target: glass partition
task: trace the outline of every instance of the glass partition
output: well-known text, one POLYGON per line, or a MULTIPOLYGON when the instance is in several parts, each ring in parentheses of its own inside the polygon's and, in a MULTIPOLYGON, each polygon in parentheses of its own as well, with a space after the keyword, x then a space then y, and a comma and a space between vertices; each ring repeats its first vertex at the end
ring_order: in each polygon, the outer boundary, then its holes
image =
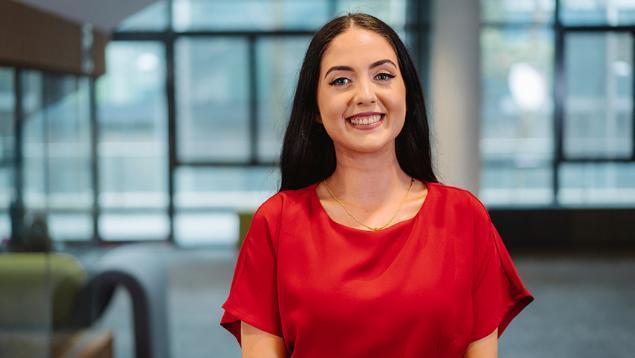
POLYGON ((482 63, 481 68, 481 84, 482 94, 480 147, 482 161, 480 194, 487 203, 497 205, 543 205, 551 203, 553 199, 551 173, 551 161, 554 151, 552 116, 554 107, 551 95, 553 63, 553 32, 547 29, 491 27, 483 30, 481 34, 482 63))
POLYGON ((106 55, 109 71, 97 81, 98 121, 98 157, 100 190, 99 205, 102 213, 99 219, 100 237, 105 240, 165 240, 169 234, 167 185, 168 172, 167 153, 167 120, 165 90, 165 56, 163 44, 156 42, 116 41, 108 45, 106 55))
POLYGON ((278 160, 282 144, 282 140, 291 110, 292 102, 302 61, 310 40, 310 37, 287 37, 285 38, 266 38, 259 40, 256 46, 256 57, 258 68, 257 72, 258 114, 259 123, 258 140, 258 155, 260 160, 273 162, 278 160))
POLYGON ((177 135, 177 151, 179 159, 185 161, 209 160, 222 161, 248 161, 250 153, 249 148, 249 74, 247 41, 245 37, 227 38, 217 38, 181 38, 175 43, 176 57, 176 71, 177 135))
POLYGON ((633 150, 633 45, 633 36, 629 33, 573 33, 566 36, 565 74, 567 93, 564 103, 565 111, 565 129, 564 148, 566 156, 570 158, 589 156, 610 158, 615 157, 630 157, 633 150))
POLYGON ((9 207, 11 202, 15 197, 13 187, 15 171, 14 173, 15 127, 15 123, 14 119, 15 113, 14 73, 13 69, 0 67, 0 242, 6 242, 9 238, 11 229, 10 222, 9 207))

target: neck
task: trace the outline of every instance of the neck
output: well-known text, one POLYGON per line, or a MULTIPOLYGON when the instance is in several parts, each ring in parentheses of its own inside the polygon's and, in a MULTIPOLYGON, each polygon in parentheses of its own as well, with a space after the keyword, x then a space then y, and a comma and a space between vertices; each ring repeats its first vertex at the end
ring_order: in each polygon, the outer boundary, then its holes
POLYGON ((411 177, 404 172, 398 164, 394 144, 378 152, 366 153, 355 152, 336 148, 336 168, 332 176, 326 180, 328 185, 337 197, 347 203, 351 203, 357 206, 372 207, 377 207, 396 200, 400 200, 410 185, 411 177))

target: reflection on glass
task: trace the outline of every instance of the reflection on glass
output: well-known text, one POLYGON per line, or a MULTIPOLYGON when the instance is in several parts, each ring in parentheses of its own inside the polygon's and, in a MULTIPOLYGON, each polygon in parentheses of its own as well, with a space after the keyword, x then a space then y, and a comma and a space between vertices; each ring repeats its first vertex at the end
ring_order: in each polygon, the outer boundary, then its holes
POLYGON ((99 142, 98 153, 100 184, 100 204, 104 210, 100 228, 102 237, 106 239, 123 239, 128 240, 139 235, 142 228, 151 228, 145 234, 144 239, 164 239, 165 230, 161 229, 167 226, 167 218, 164 214, 140 215, 135 222, 136 215, 117 214, 116 209, 125 208, 152 209, 165 209, 167 205, 167 145, 166 120, 164 52, 161 44, 152 42, 125 42, 119 41, 110 43, 107 48, 106 57, 109 71, 99 79, 97 88, 98 104, 99 142))
POLYGON ((182 212, 175 215, 175 238, 179 246, 183 247, 200 245, 223 244, 227 246, 234 243, 239 234, 239 222, 238 215, 233 212, 182 212))
POLYGON ((558 198, 561 204, 579 206, 577 205, 627 206, 631 207, 635 201, 635 164, 631 163, 605 163, 601 164, 563 164, 561 167, 560 190, 558 194, 558 198))
POLYGON ((64 309, 73 305, 60 303, 54 304, 54 298, 61 298, 60 292, 72 291, 75 278, 69 279, 72 274, 72 269, 67 265, 59 265, 63 255, 51 255, 40 253, 0 253, 0 281, 1 293, 0 318, 0 347, 3 357, 51 357, 53 344, 52 336, 54 324, 56 319, 64 318, 64 309), (52 289, 57 289, 55 297, 52 289))
POLYGON ((162 46, 156 43, 112 42, 107 49, 108 73, 100 78, 98 83, 99 121, 99 143, 100 183, 101 187, 100 204, 105 208, 128 207, 163 207, 166 203, 165 193, 167 172, 166 163, 166 126, 164 90, 164 71, 162 46))
POLYGON ((88 240, 92 238, 92 225, 90 219, 92 203, 90 136, 89 79, 70 75, 45 75, 37 71, 24 71, 22 75, 24 121, 23 126, 24 202, 27 215, 25 226, 37 215, 46 215, 50 236, 55 240, 88 240), (75 210, 77 214, 57 214, 61 210, 75 210))
POLYGON ((551 99, 552 47, 552 34, 550 30, 536 29, 498 29, 488 28, 481 31, 481 49, 482 53, 481 82, 482 93, 480 150, 484 164, 481 173, 481 194, 486 202, 497 205, 547 204, 552 197, 551 190, 549 162, 553 154, 552 123, 553 104, 551 99), (486 163, 499 163, 495 166, 491 166, 486 163))
POLYGON ((279 185, 279 173, 277 168, 262 167, 254 168, 244 167, 246 168, 179 168, 176 174, 176 186, 175 201, 177 208, 195 208, 234 209, 252 208, 256 207, 277 190, 279 185))
POLYGON ((363 12, 375 16, 395 28, 404 27, 406 23, 406 8, 407 4, 406 0, 337 0, 337 16, 345 14, 349 12, 363 12))
POLYGON ((160 0, 138 11, 133 15, 127 18, 121 24, 117 29, 117 31, 160 31, 166 29, 168 25, 167 0, 160 0))
POLYGON ((13 169, 14 149, 14 114, 15 105, 14 84, 14 72, 10 69, 0 67, 0 241, 8 239, 10 235, 9 214, 7 210, 13 195, 13 177, 14 173, 13 169))
POLYGON ((11 161, 13 157, 14 147, 14 110, 15 106, 14 83, 13 84, 14 72, 10 69, 0 67, 0 161, 3 165, 1 166, 4 168, 7 161, 11 161))
POLYGON ((24 203, 27 209, 34 210, 45 210, 47 201, 45 172, 48 153, 45 141, 44 100, 42 97, 43 85, 43 77, 40 72, 32 71, 26 71, 22 73, 22 103, 24 119, 22 126, 22 132, 24 137, 22 140, 22 152, 24 156, 24 203))
POLYGON ((167 215, 163 213, 146 213, 142 214, 134 213, 115 213, 105 212, 100 215, 99 220, 99 225, 101 237, 105 240, 112 241, 124 241, 135 240, 139 241, 150 240, 165 240, 169 232, 169 223, 167 215))
POLYGON ((520 161, 525 166, 533 161, 538 162, 550 159, 553 151, 552 134, 552 117, 553 105, 551 97, 552 45, 552 36, 549 30, 506 30, 488 29, 482 31, 482 66, 481 79, 483 101, 481 111, 481 154, 484 160, 503 159, 520 161))
POLYGON ((565 102, 565 128, 564 149, 567 156, 615 157, 630 156, 632 149, 632 132, 633 104, 632 100, 633 66, 633 39, 629 33, 576 33, 567 35, 566 39, 565 58, 566 97, 565 102))
POLYGON ((47 205, 46 174, 47 151, 44 115, 44 99, 42 98, 43 84, 43 76, 41 72, 33 71, 24 71, 21 78, 23 91, 22 96, 23 112, 24 118, 22 132, 23 130, 23 153, 24 157, 23 161, 24 171, 24 203, 27 210, 45 210, 47 205))
POLYGON ((482 17, 484 22, 497 22, 534 23, 548 23, 553 22, 555 7, 555 0, 481 0, 481 5, 482 17))
POLYGON ((45 107, 44 118, 47 138, 45 142, 48 162, 45 164, 48 170, 46 174, 49 199, 48 205, 49 209, 64 208, 79 208, 89 210, 92 204, 92 197, 90 167, 90 117, 88 88, 89 84, 88 79, 79 79, 74 76, 45 75, 44 80, 44 99, 45 107))
POLYGON ((580 0, 562 0, 562 21, 567 24, 576 25, 630 25, 635 24, 635 1, 631 0, 600 0, 596 1, 580 0))
POLYGON ((261 39, 257 44, 258 77, 257 81, 258 87, 259 120, 258 157, 264 161, 272 161, 277 160, 281 149, 282 139, 290 114, 294 92, 301 64, 309 42, 310 38, 295 38, 287 38, 261 39))
POLYGON ((481 172, 481 185, 479 193, 479 197, 488 205, 510 206, 527 205, 548 205, 553 201, 552 169, 545 163, 541 166, 529 168, 520 168, 509 165, 505 166, 495 166, 484 163, 481 172))
POLYGON ((301 29, 314 30, 328 20, 328 1, 300 0, 217 0, 173 0, 174 28, 179 31, 207 29, 224 30, 240 29, 253 30, 301 29))
MULTIPOLYGON (((7 242, 11 236, 11 226, 10 217, 8 213, 9 212, 3 212, 0 216, 0 238, 3 242, 7 242)), ((4 185, 4 178, 2 178, 4 185)), ((4 207, 7 208, 9 207, 4 207)))
POLYGON ((253 212, 258 206, 277 191, 280 180, 278 169, 272 167, 246 168, 184 168, 177 169, 176 176, 176 184, 175 203, 177 213, 175 217, 175 239, 180 245, 217 244, 226 244, 235 242, 238 235, 238 218, 237 213, 244 210, 253 212))
POLYGON ((195 160, 245 161, 249 158, 249 107, 248 96, 249 74, 247 62, 247 41, 241 38, 216 38, 212 39, 180 38, 176 44, 176 69, 177 131, 177 151, 180 160, 190 161, 195 160))
POLYGON ((52 213, 48 215, 48 229, 50 234, 53 239, 59 240, 62 238, 65 240, 73 240, 75 241, 88 240, 92 239, 93 231, 93 226, 92 216, 90 213, 78 214, 68 214, 52 213))

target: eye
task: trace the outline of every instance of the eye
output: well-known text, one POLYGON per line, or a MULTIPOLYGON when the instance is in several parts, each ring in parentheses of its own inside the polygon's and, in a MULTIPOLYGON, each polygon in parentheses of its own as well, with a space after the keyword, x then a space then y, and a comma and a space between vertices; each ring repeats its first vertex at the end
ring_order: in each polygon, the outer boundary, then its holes
POLYGON ((387 81, 395 77, 394 75, 387 73, 379 73, 374 77, 381 81, 387 81))
POLYGON ((329 85, 334 86, 341 86, 346 84, 349 83, 344 81, 348 81, 350 82, 351 81, 347 78, 343 77, 339 77, 330 82, 329 85))

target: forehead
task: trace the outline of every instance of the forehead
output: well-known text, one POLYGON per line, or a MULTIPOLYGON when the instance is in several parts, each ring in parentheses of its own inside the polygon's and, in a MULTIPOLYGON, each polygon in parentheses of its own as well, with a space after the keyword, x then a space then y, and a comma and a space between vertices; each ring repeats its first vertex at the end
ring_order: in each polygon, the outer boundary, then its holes
POLYGON ((398 63, 396 54, 386 38, 372 31, 362 29, 355 27, 351 27, 334 38, 328 46, 322 57, 321 64, 322 70, 326 70, 330 65, 361 65, 371 63, 381 59, 390 59, 396 64, 398 63))

